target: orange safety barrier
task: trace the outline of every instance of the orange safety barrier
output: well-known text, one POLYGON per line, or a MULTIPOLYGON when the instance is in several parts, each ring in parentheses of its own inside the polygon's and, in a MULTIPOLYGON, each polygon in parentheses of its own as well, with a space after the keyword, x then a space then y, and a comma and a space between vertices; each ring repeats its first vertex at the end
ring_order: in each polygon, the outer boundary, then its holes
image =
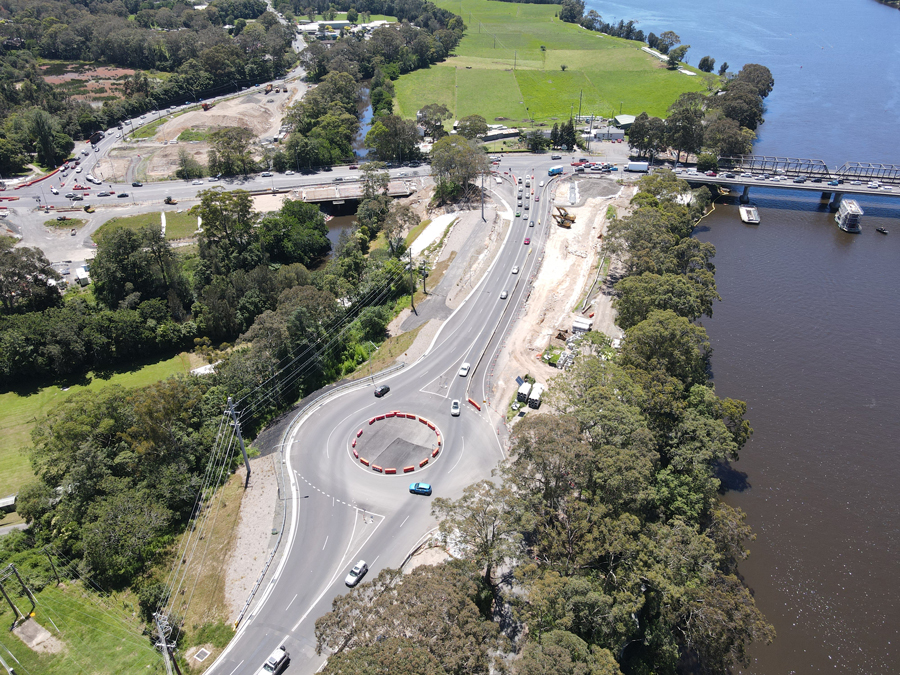
POLYGON ((432 423, 428 422, 427 425, 430 429, 434 430, 435 429, 435 425, 432 423))
POLYGON ((425 466, 429 461, 428 457, 419 463, 419 466, 420 468, 425 466))
POLYGON ((396 468, 388 468, 384 469, 384 471, 385 474, 396 474, 396 468))
POLYGON ((381 472, 383 471, 382 467, 381 467, 377 465, 371 465, 372 470, 379 472, 381 472))
POLYGON ((468 399, 467 399, 470 404, 480 411, 481 409, 480 405, 472 399, 470 398, 468 399))
POLYGON ((367 466, 369 466, 369 462, 368 460, 363 458, 359 458, 361 463, 367 466))
POLYGON ((408 473, 414 471, 415 466, 408 466, 403 468, 404 473, 408 473))
POLYGON ((436 448, 432 453, 432 458, 436 457, 439 452, 440 448, 436 448))
POLYGON ((428 422, 425 418, 419 417, 419 421, 422 423, 427 425, 428 423, 428 422))
POLYGON ((363 435, 363 430, 361 429, 356 433, 357 438, 361 437, 362 433, 363 435))
POLYGON ((416 419, 416 415, 414 414, 406 414, 406 418, 414 420, 416 419))

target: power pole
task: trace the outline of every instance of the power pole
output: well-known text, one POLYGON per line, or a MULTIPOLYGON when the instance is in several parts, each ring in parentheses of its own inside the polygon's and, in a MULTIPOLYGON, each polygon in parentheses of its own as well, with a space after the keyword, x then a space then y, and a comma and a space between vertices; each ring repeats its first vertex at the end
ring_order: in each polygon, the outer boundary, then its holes
POLYGON ((167 674, 172 675, 172 667, 174 666, 175 674, 182 675, 177 663, 172 654, 171 647, 167 642, 167 638, 172 628, 168 624, 168 619, 165 615, 158 613, 154 613, 154 619, 156 624, 159 637, 159 641, 156 646, 160 648, 166 667, 167 674))
POLYGON ((232 398, 229 395, 228 400, 229 412, 233 420, 234 426, 238 437, 246 468, 247 473, 245 481, 245 489, 249 486, 249 482, 251 471, 249 464, 249 461, 240 429, 240 424, 236 415, 232 398))
POLYGON ((45 546, 43 550, 47 556, 50 563, 52 569, 57 580, 57 587, 61 582, 57 570, 48 551, 45 546))
POLYGON ((579 124, 581 120, 582 110, 583 90, 583 88, 580 92, 579 103, 579 124))
POLYGON ((411 305, 413 313, 417 313, 414 304, 414 297, 416 286, 414 280, 414 276, 413 263, 412 252, 410 248, 409 253, 409 262, 410 276, 411 298, 411 305))
POLYGON ((481 201, 481 215, 483 222, 487 222, 484 214, 484 173, 482 170, 481 201))

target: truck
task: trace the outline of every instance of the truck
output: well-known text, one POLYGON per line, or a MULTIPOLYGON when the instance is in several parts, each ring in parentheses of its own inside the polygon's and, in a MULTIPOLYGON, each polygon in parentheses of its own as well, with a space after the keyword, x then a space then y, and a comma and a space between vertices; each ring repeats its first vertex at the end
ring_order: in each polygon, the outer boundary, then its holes
POLYGON ((207 111, 214 107, 214 104, 211 104, 204 102, 200 104, 202 105, 201 106, 204 111, 207 111))
POLYGON ((99 142, 105 138, 104 132, 100 131, 95 131, 89 138, 89 142, 93 145, 99 142))
POLYGON ((625 166, 625 171, 634 172, 649 172, 649 164, 646 162, 630 162, 625 166))
POLYGON ((528 382, 525 382, 519 387, 516 400, 523 403, 527 402, 532 388, 532 384, 528 382))
POLYGON ((271 83, 270 83, 266 85, 265 90, 265 94, 267 94, 271 93, 274 85, 271 83))
POLYGON ((541 404, 541 399, 544 388, 544 386, 538 383, 533 386, 527 400, 528 407, 535 409, 539 408, 541 404))
POLYGON ((556 166, 552 167, 548 170, 548 176, 552 176, 561 175, 563 172, 563 168, 560 164, 560 166, 556 166))
POLYGON ((81 286, 86 286, 90 283, 90 279, 87 270, 83 267, 78 267, 75 271, 75 278, 77 283, 81 286))
POLYGON ((573 318, 572 327, 572 333, 580 333, 587 332, 591 331, 593 326, 593 322, 589 319, 584 318, 580 317, 573 318))

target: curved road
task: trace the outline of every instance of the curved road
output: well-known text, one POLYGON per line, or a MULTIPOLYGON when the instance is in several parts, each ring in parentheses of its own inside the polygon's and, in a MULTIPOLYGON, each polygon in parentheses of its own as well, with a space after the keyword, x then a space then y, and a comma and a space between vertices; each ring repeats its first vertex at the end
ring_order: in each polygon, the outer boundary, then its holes
MULTIPOLYGON (((342 579, 359 558, 368 561, 370 579, 385 567, 396 567, 436 524, 430 515, 430 497, 410 495, 407 485, 415 480, 432 483, 435 496, 458 497, 466 485, 487 477, 504 455, 505 436, 502 421, 484 405, 480 412, 466 400, 484 401, 488 366, 492 361, 530 287, 549 228, 549 180, 544 167, 534 175, 546 185, 533 187, 540 199, 524 217, 514 219, 498 255, 480 282, 443 326, 425 355, 417 362, 383 380, 369 380, 325 403, 293 424, 286 436, 285 466, 291 490, 289 501, 290 523, 278 566, 269 576, 254 609, 241 626, 237 636, 209 671, 222 674, 255 673, 271 651, 284 643, 292 658, 288 673, 314 673, 326 659, 315 655, 315 620, 330 610, 333 597, 347 591, 342 579), (412 474, 382 475, 364 466, 353 456, 350 444, 359 429, 369 430, 368 419, 394 410, 418 414, 436 423, 445 444, 437 458, 412 474), (383 398, 373 397, 374 385, 387 382, 392 390, 383 398), (460 399, 463 411, 459 417, 450 417, 451 400, 460 399), (457 375, 463 361, 473 364, 467 378, 457 375), (504 289, 510 297, 499 298, 504 289)), ((497 199, 515 207, 514 178, 506 177, 497 199)), ((523 172, 534 166, 533 156, 513 161, 513 171, 523 172)))

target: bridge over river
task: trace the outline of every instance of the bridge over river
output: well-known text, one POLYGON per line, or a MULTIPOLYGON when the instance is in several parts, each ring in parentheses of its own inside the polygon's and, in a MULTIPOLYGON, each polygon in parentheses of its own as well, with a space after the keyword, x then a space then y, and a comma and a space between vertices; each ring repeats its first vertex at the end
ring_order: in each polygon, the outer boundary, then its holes
POLYGON ((830 206, 836 211, 844 194, 877 195, 887 197, 900 197, 900 166, 894 165, 850 162, 836 169, 829 169, 822 160, 746 155, 720 157, 718 174, 714 177, 703 174, 682 174, 682 178, 693 184, 720 185, 726 187, 742 187, 741 203, 748 203, 750 189, 755 186, 769 188, 821 192, 823 198, 831 199, 830 206))

